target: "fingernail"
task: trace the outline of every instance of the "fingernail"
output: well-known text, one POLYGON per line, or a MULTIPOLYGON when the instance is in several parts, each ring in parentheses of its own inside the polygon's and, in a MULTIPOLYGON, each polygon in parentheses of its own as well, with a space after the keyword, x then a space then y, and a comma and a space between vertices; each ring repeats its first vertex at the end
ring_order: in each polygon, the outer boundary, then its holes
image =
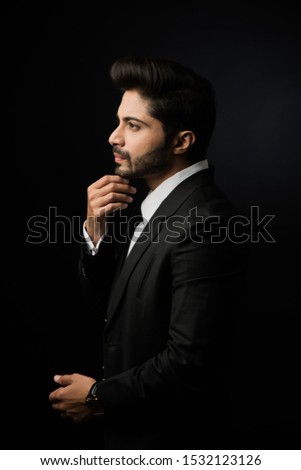
POLYGON ((55 375, 53 379, 54 379, 55 382, 59 382, 59 380, 61 376, 59 375, 55 375))

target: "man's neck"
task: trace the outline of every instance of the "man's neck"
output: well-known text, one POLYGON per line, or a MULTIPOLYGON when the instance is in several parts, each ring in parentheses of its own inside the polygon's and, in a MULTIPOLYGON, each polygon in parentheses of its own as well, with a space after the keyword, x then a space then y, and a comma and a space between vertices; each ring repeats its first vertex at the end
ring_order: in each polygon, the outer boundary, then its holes
POLYGON ((180 171, 190 166, 190 163, 184 158, 176 162, 178 163, 174 165, 170 168, 164 172, 159 174, 146 177, 145 180, 147 185, 152 191, 157 188, 160 184, 164 182, 164 181, 180 171))

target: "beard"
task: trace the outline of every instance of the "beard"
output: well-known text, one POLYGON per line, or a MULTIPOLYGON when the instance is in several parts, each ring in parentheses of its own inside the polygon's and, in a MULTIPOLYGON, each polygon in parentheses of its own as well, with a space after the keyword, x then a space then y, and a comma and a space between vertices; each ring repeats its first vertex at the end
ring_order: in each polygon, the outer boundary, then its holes
POLYGON ((126 178, 144 178, 159 174, 169 169, 171 164, 170 157, 166 143, 164 145, 144 154, 138 156, 133 160, 128 152, 122 151, 116 146, 113 147, 113 153, 119 153, 124 159, 123 163, 116 163, 115 174, 119 175, 126 178))

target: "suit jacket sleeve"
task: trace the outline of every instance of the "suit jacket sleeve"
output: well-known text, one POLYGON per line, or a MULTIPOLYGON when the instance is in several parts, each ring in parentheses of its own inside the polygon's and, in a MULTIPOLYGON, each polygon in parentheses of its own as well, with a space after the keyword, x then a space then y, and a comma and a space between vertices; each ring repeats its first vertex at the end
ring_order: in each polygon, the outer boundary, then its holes
POLYGON ((109 243, 105 236, 99 247, 98 253, 93 256, 89 254, 85 243, 82 244, 80 257, 78 266, 80 283, 89 303, 99 312, 105 312, 103 307, 107 304, 109 288, 112 280, 115 264, 115 245, 110 242, 109 243))

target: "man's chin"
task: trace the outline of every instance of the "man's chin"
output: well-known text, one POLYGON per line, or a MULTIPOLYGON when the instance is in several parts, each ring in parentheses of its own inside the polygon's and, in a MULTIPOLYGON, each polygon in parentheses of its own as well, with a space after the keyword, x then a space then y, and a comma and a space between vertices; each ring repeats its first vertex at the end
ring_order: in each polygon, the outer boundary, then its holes
POLYGON ((142 179, 146 177, 145 173, 134 172, 131 168, 127 168, 122 166, 123 165, 116 164, 115 170, 115 174, 127 179, 135 178, 136 179, 142 179))
POLYGON ((129 178, 134 177, 133 171, 128 167, 130 166, 116 163, 115 172, 115 174, 125 178, 129 178))
POLYGON ((123 176, 124 171, 121 167, 121 166, 117 164, 115 167, 115 174, 122 176, 123 176))

